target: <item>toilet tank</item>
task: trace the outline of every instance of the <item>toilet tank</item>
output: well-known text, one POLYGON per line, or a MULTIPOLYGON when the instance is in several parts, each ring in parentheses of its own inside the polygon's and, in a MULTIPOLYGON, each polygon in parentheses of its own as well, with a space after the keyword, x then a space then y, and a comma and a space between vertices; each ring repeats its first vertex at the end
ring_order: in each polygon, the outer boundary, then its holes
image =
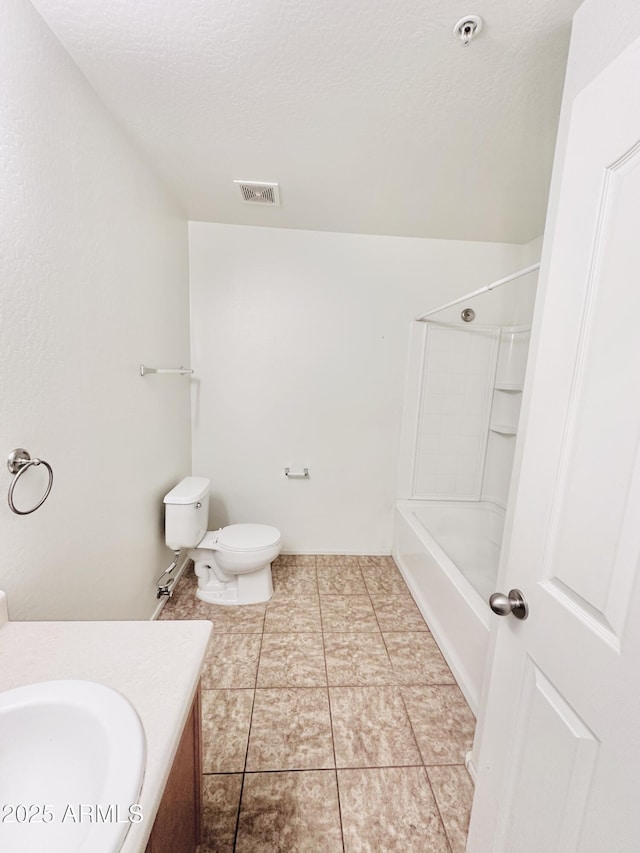
POLYGON ((172 550, 176 551, 182 548, 193 548, 199 543, 207 531, 210 481, 206 478, 200 477, 186 477, 164 496, 165 514, 165 542, 172 550))

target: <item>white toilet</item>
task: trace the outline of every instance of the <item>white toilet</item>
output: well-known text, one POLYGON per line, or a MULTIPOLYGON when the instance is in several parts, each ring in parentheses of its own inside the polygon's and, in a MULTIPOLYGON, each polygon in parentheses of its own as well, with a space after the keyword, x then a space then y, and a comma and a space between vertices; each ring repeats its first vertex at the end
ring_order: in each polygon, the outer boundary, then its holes
POLYGON ((268 601, 273 593, 271 563, 281 551, 281 533, 274 527, 262 524, 233 524, 214 531, 207 531, 210 481, 202 477, 186 477, 165 496, 165 542, 173 551, 188 548, 188 556, 194 560, 198 582, 197 597, 206 602, 220 604, 250 604, 268 601))

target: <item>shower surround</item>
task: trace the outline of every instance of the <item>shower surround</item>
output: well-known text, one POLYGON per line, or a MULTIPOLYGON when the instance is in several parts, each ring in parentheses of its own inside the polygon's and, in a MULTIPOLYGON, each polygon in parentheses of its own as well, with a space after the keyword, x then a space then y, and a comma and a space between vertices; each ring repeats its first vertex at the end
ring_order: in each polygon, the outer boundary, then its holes
POLYGON ((399 498, 395 514, 393 555, 418 605, 428 622, 472 710, 478 709, 490 629, 489 595, 496 589, 501 544, 513 462, 530 333, 530 324, 509 325, 430 321, 413 324, 401 451, 399 498))

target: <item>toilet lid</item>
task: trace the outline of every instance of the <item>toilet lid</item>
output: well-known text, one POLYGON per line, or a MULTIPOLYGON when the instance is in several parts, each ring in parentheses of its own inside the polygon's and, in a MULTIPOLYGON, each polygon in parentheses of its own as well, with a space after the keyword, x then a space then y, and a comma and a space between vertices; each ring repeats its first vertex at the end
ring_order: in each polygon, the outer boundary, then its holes
POLYGON ((268 525, 246 523, 226 526, 219 531, 217 539, 217 545, 222 548, 237 551, 245 551, 256 550, 269 547, 276 544, 280 541, 280 531, 276 528, 268 525))

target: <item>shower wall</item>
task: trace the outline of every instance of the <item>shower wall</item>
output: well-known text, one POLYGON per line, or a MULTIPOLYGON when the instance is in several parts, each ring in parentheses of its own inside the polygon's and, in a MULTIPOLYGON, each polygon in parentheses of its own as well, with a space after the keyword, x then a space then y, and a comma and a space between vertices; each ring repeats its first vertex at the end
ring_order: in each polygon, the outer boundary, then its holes
POLYGON ((530 323, 514 324, 514 320, 530 322, 534 301, 536 273, 526 276, 520 288, 507 286, 443 312, 444 322, 413 323, 412 328, 400 458, 399 495, 400 499, 485 500, 506 508, 512 470, 530 333, 530 323), (485 323, 463 323, 459 316, 462 308, 472 306, 485 323), (483 304, 482 299, 492 299, 491 304, 483 304))
POLYGON ((513 466, 516 439, 519 423, 521 402, 530 340, 530 325, 502 327, 499 332, 498 354, 491 390, 491 406, 489 426, 486 436, 486 449, 481 498, 506 508, 513 466))
POLYGON ((429 322, 416 331, 424 343, 419 357, 423 369, 418 393, 420 400, 416 440, 412 497, 424 499, 480 499, 484 466, 484 452, 491 408, 491 389, 495 368, 500 333, 492 328, 440 326, 429 322))

